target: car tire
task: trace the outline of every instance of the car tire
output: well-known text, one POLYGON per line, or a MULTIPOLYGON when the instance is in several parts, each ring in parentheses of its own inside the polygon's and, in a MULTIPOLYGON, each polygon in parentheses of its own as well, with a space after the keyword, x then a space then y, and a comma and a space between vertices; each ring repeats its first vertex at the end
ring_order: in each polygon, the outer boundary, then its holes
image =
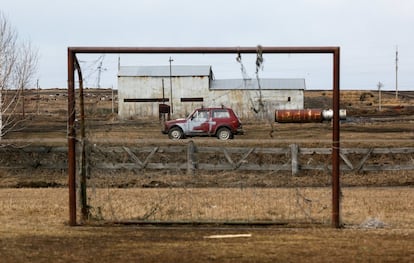
POLYGON ((220 128, 217 132, 217 138, 221 140, 227 140, 232 138, 232 135, 231 131, 227 128, 220 128))
POLYGON ((176 127, 172 128, 169 132, 168 135, 171 140, 179 140, 183 138, 184 136, 183 137, 183 132, 180 127, 176 127))

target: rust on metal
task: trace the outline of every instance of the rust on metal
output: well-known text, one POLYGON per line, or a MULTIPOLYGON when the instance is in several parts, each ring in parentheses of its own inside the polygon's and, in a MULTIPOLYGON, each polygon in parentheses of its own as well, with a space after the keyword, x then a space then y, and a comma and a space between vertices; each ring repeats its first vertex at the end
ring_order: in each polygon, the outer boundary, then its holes
MULTIPOLYGON (((227 54, 250 53, 257 54, 257 47, 68 47, 69 51, 75 53, 94 54, 98 53, 99 54, 105 53, 110 54, 128 54, 139 53, 168 54, 172 53, 179 54, 191 53, 196 54, 196 53, 209 54, 227 54)), ((322 54, 327 53, 334 54, 339 47, 325 46, 327 47, 262 47, 261 49, 262 53, 272 53, 287 54, 291 53, 308 54, 322 54)))
POLYGON ((339 47, 335 49, 333 56, 333 118, 332 153, 332 226, 336 228, 341 227, 340 218, 340 152, 340 49, 339 47))
MULTIPOLYGON (((288 109, 286 110, 275 110, 275 122, 282 123, 303 123, 316 122, 331 121, 333 118, 333 109, 303 109, 299 110, 295 109, 288 109)), ((346 109, 339 109, 339 116, 340 120, 346 120, 346 109)))
POLYGON ((321 122, 323 121, 322 110, 320 109, 302 109, 300 110, 276 110, 275 113, 275 121, 281 123, 298 123, 317 122, 321 122))
POLYGON ((75 90, 74 77, 75 53, 68 49, 68 113, 67 128, 68 150, 68 177, 69 199, 69 226, 76 226, 76 147, 76 138, 75 119, 76 115, 75 110, 75 90))

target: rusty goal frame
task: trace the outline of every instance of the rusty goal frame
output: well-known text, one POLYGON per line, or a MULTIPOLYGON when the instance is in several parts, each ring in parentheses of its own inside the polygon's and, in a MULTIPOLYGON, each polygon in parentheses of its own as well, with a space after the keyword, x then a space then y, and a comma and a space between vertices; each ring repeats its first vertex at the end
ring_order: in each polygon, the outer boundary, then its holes
MULTIPOLYGON (((77 226, 76 193, 76 132, 75 121, 76 117, 75 88, 75 69, 78 73, 80 101, 80 122, 84 123, 82 73, 76 55, 79 54, 180 54, 228 54, 257 53, 257 47, 68 47, 67 51, 68 59, 68 114, 67 125, 68 155, 68 171, 69 205, 69 226, 77 226)), ((337 228, 341 227, 340 220, 340 164, 339 160, 340 146, 340 118, 339 114, 340 88, 340 47, 268 47, 265 46, 261 47, 261 53, 287 54, 332 54, 333 58, 333 118, 332 141, 332 221, 332 227, 337 228)), ((85 135, 81 125, 81 137, 85 135)))

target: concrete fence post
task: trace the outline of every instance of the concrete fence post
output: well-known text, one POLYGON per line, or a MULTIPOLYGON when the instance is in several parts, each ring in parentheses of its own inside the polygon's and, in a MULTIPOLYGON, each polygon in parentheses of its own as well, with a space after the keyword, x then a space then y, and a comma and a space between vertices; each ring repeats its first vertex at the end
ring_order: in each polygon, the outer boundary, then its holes
POLYGON ((297 144, 292 144, 290 145, 291 151, 291 157, 292 171, 292 175, 294 176, 298 174, 299 170, 298 156, 299 148, 297 144))

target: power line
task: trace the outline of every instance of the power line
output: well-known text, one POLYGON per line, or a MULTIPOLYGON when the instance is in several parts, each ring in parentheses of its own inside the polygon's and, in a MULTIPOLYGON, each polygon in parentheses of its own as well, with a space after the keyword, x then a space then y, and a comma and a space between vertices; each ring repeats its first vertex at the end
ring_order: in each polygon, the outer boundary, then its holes
POLYGON ((81 60, 80 63, 83 63, 86 67, 82 70, 86 73, 83 79, 85 83, 88 83, 89 79, 91 79, 93 75, 97 74, 96 81, 95 83, 96 87, 100 88, 100 84, 102 72, 107 70, 107 69, 103 67, 103 61, 105 57, 105 54, 104 54, 100 56, 95 60, 91 61, 81 60))

